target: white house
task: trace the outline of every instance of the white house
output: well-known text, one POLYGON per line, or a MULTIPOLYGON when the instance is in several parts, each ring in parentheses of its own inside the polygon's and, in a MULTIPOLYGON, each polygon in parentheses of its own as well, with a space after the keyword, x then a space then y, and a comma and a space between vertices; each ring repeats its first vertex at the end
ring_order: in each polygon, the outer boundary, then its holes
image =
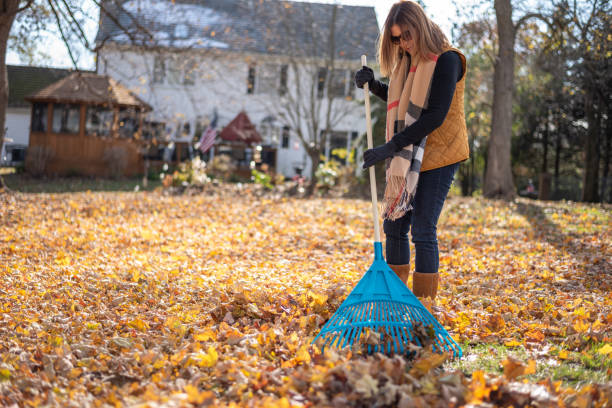
POLYGON ((31 105, 23 98, 68 75, 73 71, 62 69, 58 69, 42 67, 7 65, 7 73, 9 88, 9 96, 6 114, 6 125, 7 131, 4 145, 0 147, 0 165, 6 165, 10 166, 23 164, 29 140, 31 113, 31 105))
POLYGON ((120 81, 153 107, 152 121, 166 123, 166 134, 176 143, 191 143, 197 128, 202 129, 217 109, 221 129, 240 112, 245 111, 264 139, 263 144, 276 148, 275 169, 290 178, 299 167, 309 174, 310 161, 299 135, 308 143, 317 143, 322 134, 328 135, 323 153, 328 157, 338 148, 348 148, 351 141, 366 130, 363 109, 354 101, 362 95, 354 90, 353 75, 360 66, 360 56, 365 53, 373 62, 378 31, 374 8, 271 0, 131 0, 124 2, 102 2, 101 23, 96 39, 99 49, 97 56, 97 73, 107 74, 120 81))

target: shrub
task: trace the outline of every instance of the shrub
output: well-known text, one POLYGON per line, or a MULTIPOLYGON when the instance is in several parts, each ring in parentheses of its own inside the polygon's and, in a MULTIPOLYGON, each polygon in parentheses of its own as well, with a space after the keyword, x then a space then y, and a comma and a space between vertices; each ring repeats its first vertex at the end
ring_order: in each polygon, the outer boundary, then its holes
MULTIPOLYGON (((167 174, 163 172, 160 174, 160 178, 164 187, 168 187, 172 186, 177 187, 185 187, 190 185, 195 186, 202 186, 210 182, 210 179, 206 173, 206 163, 196 156, 194 159, 180 163, 175 171, 171 174, 167 174)), ((168 170, 167 164, 165 165, 163 170, 168 170)))
POLYGON ((270 190, 274 188, 271 182, 271 176, 263 172, 259 171, 255 169, 252 169, 251 173, 252 175, 252 179, 254 183, 259 184, 270 190))
POLYGON ((210 161, 208 165, 209 171, 209 175, 215 178, 223 180, 229 180, 231 174, 235 172, 236 167, 232 160, 230 156, 225 154, 221 154, 219 155, 215 155, 212 161, 210 161))
POLYGON ((315 173, 315 177, 317 181, 317 186, 325 189, 329 189, 333 187, 336 183, 339 173, 340 167, 337 161, 333 160, 330 160, 320 164, 315 173))

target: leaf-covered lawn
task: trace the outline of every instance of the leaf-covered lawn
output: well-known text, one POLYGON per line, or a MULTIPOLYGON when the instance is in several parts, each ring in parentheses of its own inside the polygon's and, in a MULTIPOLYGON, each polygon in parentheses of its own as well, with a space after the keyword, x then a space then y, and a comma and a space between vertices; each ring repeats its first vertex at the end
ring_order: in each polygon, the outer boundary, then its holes
POLYGON ((422 349, 415 360, 330 352, 323 355, 310 342, 373 261, 370 203, 358 200, 257 199, 246 189, 238 193, 165 196, 157 192, 124 193, 0 194, 0 406, 189 406, 193 405, 248 406, 456 406, 474 404, 604 407, 612 401, 612 285, 611 208, 571 203, 543 203, 521 199, 514 203, 452 197, 447 200, 439 225, 441 286, 437 303, 446 310, 439 318, 464 349, 464 359, 452 362, 422 349))

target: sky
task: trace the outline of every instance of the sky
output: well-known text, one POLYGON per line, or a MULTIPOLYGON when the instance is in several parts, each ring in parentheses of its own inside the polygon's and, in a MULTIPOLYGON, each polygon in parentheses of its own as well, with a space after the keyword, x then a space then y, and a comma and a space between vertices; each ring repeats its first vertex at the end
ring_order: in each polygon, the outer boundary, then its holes
MULTIPOLYGON (((47 51, 48 57, 37 61, 36 65, 40 65, 59 68, 72 68, 73 64, 59 35, 45 35, 41 49, 47 51)), ((452 38, 451 33, 452 21, 456 18, 455 13, 456 8, 451 0, 424 0, 426 11, 430 18, 440 26, 450 40, 452 38)), ((379 26, 383 24, 389 10, 396 0, 356 0, 314 0, 310 2, 327 3, 333 3, 347 5, 370 6, 375 2, 375 9, 379 26)), ((92 0, 84 0, 84 4, 92 17, 85 26, 85 32, 90 39, 95 38, 98 22, 98 12, 92 0)), ((79 69, 95 69, 94 54, 87 52, 82 52, 77 58, 79 69)), ((20 65, 26 65, 28 61, 21 61, 16 53, 9 48, 7 52, 7 64, 20 65)))

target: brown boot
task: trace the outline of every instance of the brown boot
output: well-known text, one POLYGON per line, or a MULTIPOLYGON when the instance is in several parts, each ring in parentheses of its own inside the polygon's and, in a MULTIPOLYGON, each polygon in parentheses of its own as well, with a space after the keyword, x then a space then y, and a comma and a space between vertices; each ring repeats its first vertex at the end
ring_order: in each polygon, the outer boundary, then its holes
POLYGON ((421 273, 415 271, 413 277, 413 292, 415 296, 420 297, 429 297, 433 300, 435 300, 437 294, 439 279, 439 273, 421 273))
POLYGON ((406 264, 402 265, 388 265, 404 283, 405 284, 407 284, 407 281, 410 274, 410 266, 409 264, 406 264))
POLYGON ((415 271, 413 277, 413 293, 430 312, 436 317, 438 309, 435 303, 439 280, 439 273, 421 273, 415 271))

